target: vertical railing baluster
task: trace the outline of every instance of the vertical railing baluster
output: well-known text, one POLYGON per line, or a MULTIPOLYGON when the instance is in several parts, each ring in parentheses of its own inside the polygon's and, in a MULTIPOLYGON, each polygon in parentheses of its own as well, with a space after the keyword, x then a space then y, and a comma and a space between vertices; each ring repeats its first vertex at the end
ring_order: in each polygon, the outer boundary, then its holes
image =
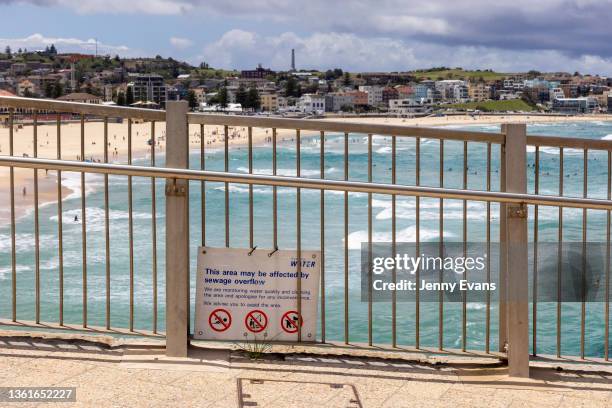
MULTIPOLYGON (((587 238, 587 209, 583 207, 582 216, 582 259, 581 282, 581 313, 580 336, 580 355, 581 359, 585 359, 585 333, 586 311, 586 262, 587 250, 586 246, 587 238)), ((583 152, 583 197, 587 199, 588 191, 588 149, 585 148, 583 152)))
MULTIPOLYGON (((559 207, 558 220, 558 248, 557 281, 557 310, 556 329, 557 335, 556 340, 556 346, 557 358, 561 357, 562 352, 561 347, 562 314, 562 268, 563 264, 562 260, 563 252, 563 207, 559 207)), ((564 193, 563 189, 564 171, 564 150, 562 146, 560 149, 559 162, 559 196, 562 197, 564 193)))
MULTIPOLYGON (((35 235, 35 277, 36 299, 36 323, 40 324, 40 299, 41 295, 40 278, 40 234, 39 211, 39 198, 38 169, 34 169, 34 213, 35 235)), ((36 159, 38 156, 38 118, 37 111, 33 111, 33 154, 36 159)))
MULTIPOLYGON (((157 241, 156 193, 156 177, 151 177, 151 202, 152 224, 152 271, 153 297, 153 333, 157 334, 158 318, 158 286, 157 241)), ((150 139, 151 145, 151 166, 156 167, 155 150, 155 121, 151 121, 151 135, 150 139)))
MULTIPOLYGON (((64 322, 64 274, 63 251, 63 207, 62 184, 61 171, 57 170, 57 194, 58 206, 57 210, 58 214, 58 241, 59 273, 59 323, 61 327, 64 322)), ((61 161, 61 115, 59 112, 57 115, 57 159, 61 161)))
MULTIPOLYGON (((321 342, 325 344, 326 332, 326 302, 325 279, 325 190, 321 189, 320 192, 320 248, 321 252, 320 267, 321 272, 320 277, 321 305, 321 342)), ((325 177, 325 135, 322 130, 320 133, 320 177, 323 181, 325 177)))
MULTIPOLYGON (((201 199, 201 245, 204 246, 206 245, 206 183, 203 179, 200 183, 201 199)), ((205 125, 201 123, 200 128, 200 169, 204 171, 206 167, 205 150, 205 125)))
MULTIPOLYGON (((254 241, 254 208, 253 185, 250 183, 248 187, 249 191, 249 246, 252 250, 255 246, 254 241)), ((249 174, 253 174, 253 148, 252 131, 252 127, 248 127, 248 168, 249 174)))
MULTIPOLYGON (((11 265, 12 287, 12 320, 17 321, 17 290, 16 257, 16 234, 15 211, 14 177, 14 167, 11 166, 9 170, 10 172, 10 207, 11 229, 11 265)), ((14 109, 11 108, 9 112, 9 155, 14 157, 14 109)))
MULTIPOLYGON (((132 176, 128 176, 128 205, 129 247, 129 278, 130 282, 129 299, 129 329, 132 333, 134 330, 134 261, 133 238, 133 201, 132 180, 132 176)), ((128 120, 128 165, 132 165, 132 120, 130 117, 128 120)))
MULTIPOLYGON (((397 295, 395 289, 392 292, 392 347, 397 347, 397 295)), ((396 256, 396 195, 391 195, 392 205, 392 222, 391 229, 392 251, 392 256, 396 256)), ((392 141, 392 146, 391 183, 395 185, 397 181, 396 176, 396 137, 391 135, 392 141)), ((395 286, 397 280, 397 268, 395 264, 392 273, 392 280, 395 286)))
MULTIPOLYGON (((487 258, 486 265, 487 271, 486 271, 488 287, 491 287, 491 211, 491 202, 488 201, 486 205, 486 238, 487 258)), ((486 353, 490 354, 490 332, 491 310, 491 291, 487 289, 486 298, 486 302, 485 345, 486 353)), ((486 164, 487 168, 486 181, 486 190, 491 192, 491 159, 492 147, 490 141, 487 144, 487 157, 486 164)))
MULTIPOLYGON (((349 345, 349 244, 348 240, 349 224, 349 195, 347 190, 344 193, 344 331, 345 343, 349 345)), ((348 154, 349 148, 348 133, 344 133, 344 180, 348 182, 349 176, 349 158, 348 154)))
MULTIPOLYGON (((444 335, 444 293, 442 289, 438 291, 439 296, 438 325, 438 329, 439 333, 438 338, 438 347, 441 351, 444 347, 443 341, 444 335)), ((440 197, 439 202, 439 256, 443 257, 444 229, 444 200, 440 197)), ((440 188, 444 188, 444 139, 440 139, 439 144, 439 182, 440 188)), ((441 288, 444 279, 443 274, 443 268, 441 268, 439 272, 439 282, 441 288)))
MULTIPOLYGON (((225 211, 225 246, 229 248, 230 246, 230 219, 229 196, 229 183, 225 181, 225 191, 224 189, 225 197, 224 205, 225 211)), ((224 170, 226 173, 229 172, 229 129, 228 125, 224 125, 224 170)))
MULTIPOLYGON (((296 188, 296 243, 297 261, 296 280, 297 286, 296 290, 297 294, 297 312, 298 316, 297 329, 297 341, 302 342, 302 324, 303 320, 302 315, 302 286, 301 269, 302 265, 301 222, 301 188, 296 188)), ((296 177, 301 177, 301 152, 300 130, 296 128, 296 177)))
MULTIPOLYGON (((462 351, 466 352, 467 346, 467 291, 463 291, 462 296, 462 351)), ((467 200, 464 199, 462 205, 463 205, 462 220, 463 254, 465 258, 467 255, 467 200)), ((463 141, 463 189, 467 191, 468 179, 468 145, 467 141, 463 141)), ((468 272, 466 267, 464 274, 464 279, 468 280, 468 272)))
MULTIPOLYGON (((532 355, 537 356, 537 304, 538 290, 537 286, 538 282, 538 256, 539 222, 539 206, 534 204, 534 216, 533 239, 533 277, 532 300, 532 355)), ((534 165, 535 169, 534 182, 534 193, 539 195, 539 146, 535 146, 535 161, 534 165)))
MULTIPOLYGON (((81 219, 82 251, 82 303, 83 307, 82 312, 82 324, 85 329, 88 324, 87 315, 88 317, 87 306, 87 249, 86 204, 85 177, 85 172, 81 172, 80 178, 81 180, 81 219)), ((80 116, 80 157, 83 163, 85 160, 85 118, 82 113, 80 116)))
MULTIPOLYGON (((278 219, 277 186, 273 186, 273 245, 273 250, 278 250, 278 219)), ((277 132, 276 128, 272 128, 272 171, 273 175, 277 175, 277 132)))
MULTIPOLYGON (((605 290, 604 315, 605 315, 604 330, 604 359, 609 362, 609 332, 610 306, 609 308, 610 300, 610 262, 611 240, 611 210, 606 210, 606 267, 605 290)), ((607 151, 607 199, 612 200, 612 151, 607 151)))
MULTIPOLYGON (((105 234, 105 276, 106 312, 105 310, 106 318, 106 329, 110 331, 111 325, 111 276, 110 253, 110 231, 109 186, 109 175, 104 173, 104 200, 105 234)), ((108 117, 104 117, 104 162, 108 163, 109 160, 108 155, 108 149, 109 145, 108 138, 108 117)))
MULTIPOLYGON (((420 281, 420 268, 417 267, 415 277, 416 284, 415 303, 415 345, 416 349, 420 349, 420 285, 418 284, 420 281)), ((416 226, 415 237, 415 255, 417 258, 420 254, 420 198, 418 195, 415 199, 415 222, 416 226)), ((415 185, 420 187, 420 137, 416 137, 416 153, 415 168, 415 185)))
MULTIPOLYGON (((373 294, 372 283, 373 279, 372 272, 372 241, 373 237, 372 212, 372 193, 368 193, 368 345, 372 347, 373 341, 373 294)), ((368 182, 372 183, 373 178, 372 169, 372 134, 368 134, 368 182)))

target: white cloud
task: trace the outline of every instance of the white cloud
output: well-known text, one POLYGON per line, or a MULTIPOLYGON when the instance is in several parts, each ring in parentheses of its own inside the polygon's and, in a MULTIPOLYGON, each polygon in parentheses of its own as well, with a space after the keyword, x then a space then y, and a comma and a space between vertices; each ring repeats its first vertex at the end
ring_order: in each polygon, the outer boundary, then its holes
MULTIPOLYGON (((43 49, 51 44, 55 45, 59 52, 86 52, 91 53, 96 51, 96 39, 87 39, 52 37, 47 37, 41 34, 37 33, 26 37, 20 38, 0 38, 0 46, 3 50, 5 46, 10 46, 14 51, 19 48, 31 50, 43 49)), ((98 54, 118 54, 124 56, 133 54, 133 50, 124 45, 111 45, 99 42, 97 42, 98 54)))
POLYGON ((171 37, 169 41, 172 46, 179 49, 185 49, 190 47, 193 45, 193 41, 190 40, 185 38, 175 37, 171 37))
POLYGON ((30 3, 39 6, 59 6, 64 7, 82 14, 110 13, 117 14, 143 13, 153 15, 172 15, 183 14, 192 10, 196 5, 197 1, 185 0, 106 0, 102 1, 96 0, 0 0, 0 4, 23 3, 30 3))
POLYGON ((264 36, 244 30, 234 29, 225 33, 217 40, 207 45, 198 60, 204 60, 213 66, 228 68, 249 68, 261 63, 275 69, 288 69, 290 65, 290 52, 293 47, 296 51, 296 60, 297 68, 312 68, 325 69, 339 67, 350 71, 407 70, 437 66, 444 66, 483 69, 489 68, 503 72, 515 72, 536 69, 544 71, 577 71, 588 73, 612 74, 612 59, 594 55, 570 56, 557 50, 509 50, 493 47, 431 44, 423 41, 408 41, 385 37, 364 38, 354 34, 336 33, 316 33, 305 36, 300 36, 292 32, 286 32, 276 36, 264 36))
MULTIPOLYGON (((334 65, 359 66, 366 60, 371 71, 386 66, 399 68, 405 66, 427 67, 429 60, 439 64, 469 66, 514 67, 527 66, 535 68, 545 67, 568 71, 581 67, 585 70, 601 67, 607 72, 612 53, 609 23, 612 19, 612 0, 515 0, 511 1, 471 0, 454 1, 444 0, 365 0, 344 1, 312 0, 299 6, 288 0, 234 0, 225 2, 204 0, 0 0, 0 5, 30 3, 39 6, 60 6, 79 13, 104 14, 127 14, 180 16, 188 14, 190 18, 221 19, 230 24, 240 24, 244 21, 256 22, 259 26, 258 33, 242 30, 231 30, 205 48, 204 54, 209 63, 224 66, 270 62, 287 68, 289 51, 283 41, 293 37, 292 46, 299 50, 302 66, 313 66, 317 63, 334 65), (303 33, 299 37, 288 33, 275 37, 269 33, 287 31, 303 33), (333 51, 337 55, 323 55, 319 50, 333 51), (346 50, 339 45, 356 48, 346 50)), ((176 17, 167 24, 182 24, 176 17)), ((188 48, 177 43, 173 45, 178 49, 188 48)))

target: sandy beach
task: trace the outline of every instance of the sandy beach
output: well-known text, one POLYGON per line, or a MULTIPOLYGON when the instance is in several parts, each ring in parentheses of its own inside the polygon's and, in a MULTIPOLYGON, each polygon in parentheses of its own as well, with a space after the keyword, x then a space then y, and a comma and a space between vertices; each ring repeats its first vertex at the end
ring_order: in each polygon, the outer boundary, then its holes
MULTIPOLYGON (((452 116, 413 118, 334 118, 329 120, 348 122, 394 125, 432 127, 439 126, 508 123, 561 122, 592 121, 612 120, 609 115, 559 116, 519 115, 460 115, 452 116)), ((22 216, 32 209, 34 200, 34 183, 33 170, 25 169, 15 169, 15 217, 22 216)), ((124 123, 108 123, 109 161, 117 163, 127 163, 128 143, 128 125, 124 123)), ((104 124, 98 121, 85 123, 85 160, 104 162, 104 124)), ((68 160, 81 160, 81 130, 80 123, 61 123, 61 158, 68 160)), ((132 123, 132 160, 150 158, 151 148, 148 142, 151 138, 151 123, 132 123)), ((38 125, 38 157, 52 159, 57 157, 57 127, 55 123, 38 125)), ((14 155, 34 157, 33 125, 15 125, 14 136, 14 155)), ((56 173, 40 170, 39 175, 39 202, 43 204, 57 200, 56 173)), ((0 221, 6 222, 10 218, 9 168, 0 168, 0 221)), ((217 147, 224 145, 223 126, 205 126, 205 147, 217 147)), ((231 146, 243 146, 248 143, 246 127, 230 127, 229 132, 231 146)), ((156 154, 163 154, 165 149, 165 122, 155 123, 156 154)), ((272 135, 272 129, 253 128, 253 145, 263 145, 272 135)), ((199 125, 191 125, 189 129, 189 141, 192 149, 199 149, 201 142, 200 129, 199 125)), ((0 154, 9 155, 9 129, 3 126, 0 130, 0 154)), ((295 136, 295 130, 278 129, 277 141, 292 140, 295 136)), ((69 188, 63 188, 62 193, 64 198, 72 192, 69 188)), ((301 132, 305 136, 319 132, 301 132)))

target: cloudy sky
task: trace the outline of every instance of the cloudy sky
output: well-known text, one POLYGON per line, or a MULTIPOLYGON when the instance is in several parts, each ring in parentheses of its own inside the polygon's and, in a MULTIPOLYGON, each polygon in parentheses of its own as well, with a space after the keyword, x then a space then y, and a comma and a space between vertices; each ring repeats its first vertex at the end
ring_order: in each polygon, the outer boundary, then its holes
POLYGON ((612 75, 612 0, 514 0, 510 1, 474 0, 312 0, 301 2, 285 0, 241 0, 219 1, 195 0, 0 0, 0 47, 38 49, 54 42, 60 51, 93 51, 97 37, 100 52, 125 56, 170 56, 196 64, 204 60, 214 67, 233 68, 249 68, 260 62, 274 69, 288 69, 290 62, 290 49, 296 48, 297 68, 341 68, 352 71, 405 70, 442 65, 469 68, 488 68, 507 72, 534 69, 546 71, 574 71, 612 75))

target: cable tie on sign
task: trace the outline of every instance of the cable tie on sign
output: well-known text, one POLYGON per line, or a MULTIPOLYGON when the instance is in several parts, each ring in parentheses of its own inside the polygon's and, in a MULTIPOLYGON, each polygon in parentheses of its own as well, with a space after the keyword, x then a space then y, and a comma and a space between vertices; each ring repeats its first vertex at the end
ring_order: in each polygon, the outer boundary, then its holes
POLYGON ((278 247, 274 247, 276 248, 271 252, 268 255, 268 257, 270 257, 280 249, 278 247))
POLYGON ((255 246, 248 252, 248 256, 251 256, 253 253, 257 248, 257 246, 255 246))

